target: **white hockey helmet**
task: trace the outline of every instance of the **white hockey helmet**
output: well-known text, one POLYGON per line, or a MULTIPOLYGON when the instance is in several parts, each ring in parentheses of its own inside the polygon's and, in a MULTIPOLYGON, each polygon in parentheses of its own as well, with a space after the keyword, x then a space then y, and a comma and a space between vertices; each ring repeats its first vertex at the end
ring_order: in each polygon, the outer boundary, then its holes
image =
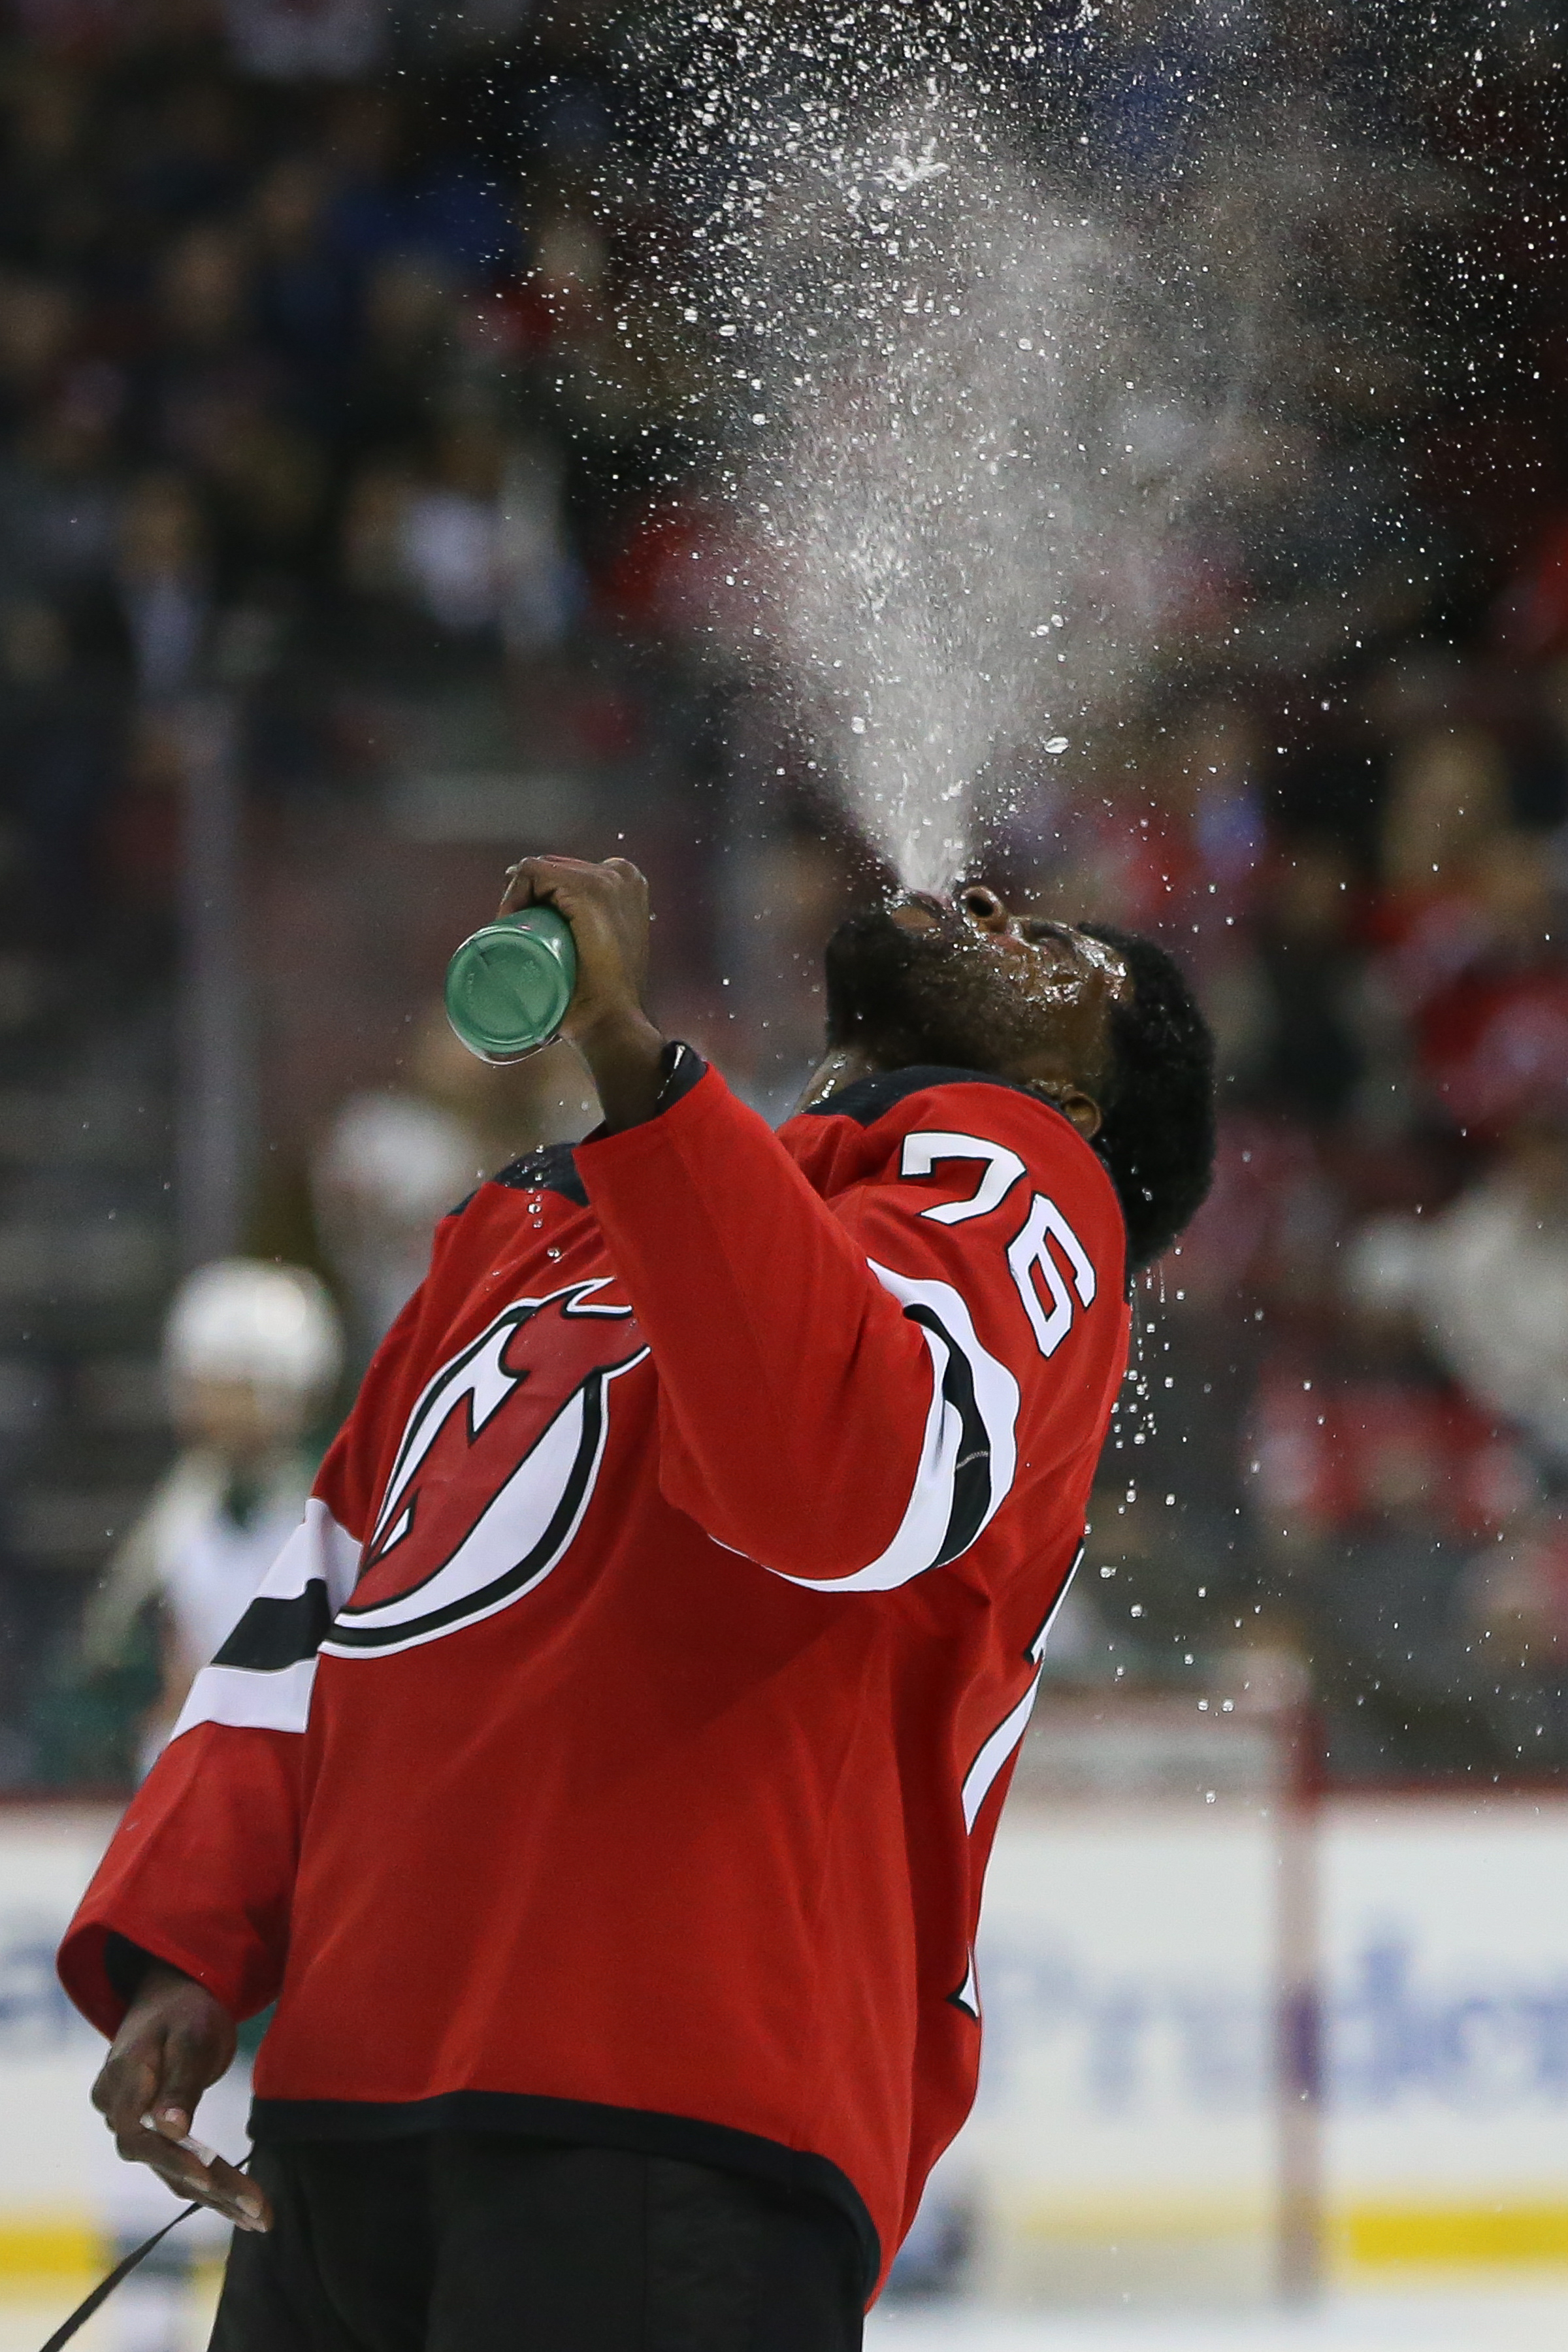
POLYGON ((337 1378, 343 1356, 339 1316, 322 1282, 310 1270, 257 1259, 232 1258, 209 1263, 188 1275, 176 1292, 165 1327, 164 1361, 171 1379, 242 1381, 301 1399, 324 1392, 337 1378))

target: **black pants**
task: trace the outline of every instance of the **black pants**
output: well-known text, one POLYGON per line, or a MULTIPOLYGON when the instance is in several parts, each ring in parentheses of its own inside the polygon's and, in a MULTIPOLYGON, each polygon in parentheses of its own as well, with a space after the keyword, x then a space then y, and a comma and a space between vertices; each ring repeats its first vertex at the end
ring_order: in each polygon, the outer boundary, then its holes
POLYGON ((251 2170, 275 2206, 270 2233, 236 2233, 209 2352, 854 2352, 862 2341, 858 2249, 849 2222, 827 2202, 679 2160, 491 2135, 442 2132, 388 2142, 297 2143, 258 2147, 251 2170))

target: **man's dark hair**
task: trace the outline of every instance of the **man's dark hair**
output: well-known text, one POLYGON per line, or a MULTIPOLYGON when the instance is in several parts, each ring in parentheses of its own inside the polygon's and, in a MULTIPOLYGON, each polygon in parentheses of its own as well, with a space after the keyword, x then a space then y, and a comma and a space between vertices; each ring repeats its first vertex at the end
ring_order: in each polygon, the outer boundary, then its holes
POLYGON ((1153 942, 1110 925, 1088 921, 1079 928, 1119 951, 1134 982, 1131 999, 1111 1008, 1110 1026, 1113 1060, 1094 1147, 1106 1162, 1120 1199, 1127 1228, 1129 1271, 1137 1271, 1162 1254, 1178 1235, 1207 1195, 1212 1179, 1215 1147, 1215 1042, 1184 974, 1172 957, 1153 942))

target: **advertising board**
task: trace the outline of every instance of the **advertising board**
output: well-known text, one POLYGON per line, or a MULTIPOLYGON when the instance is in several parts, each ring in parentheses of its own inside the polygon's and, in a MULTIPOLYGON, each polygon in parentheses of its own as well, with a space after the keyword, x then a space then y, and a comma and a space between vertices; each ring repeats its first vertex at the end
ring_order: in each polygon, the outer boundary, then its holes
MULTIPOLYGON (((975 2241, 975 2284, 999 2300, 1157 2302, 1183 2296, 1262 2298, 1289 2281, 1288 2203, 1310 2191, 1327 2270, 1343 2278, 1568 2264, 1568 1800, 1533 1795, 1341 1797, 1324 1802, 1307 1832, 1308 1906, 1279 1818, 1279 1786, 1215 1771, 1213 1790, 1042 1795, 1026 1780, 1004 1819, 990 1879, 978 1957, 987 2052, 977 2113, 939 2172, 926 2227, 962 2211, 975 2241), (1318 1973, 1321 2026, 1312 2080, 1293 2079, 1280 2034, 1282 2008, 1300 1970, 1318 1973)), ((67 2004, 53 1973, 53 1949, 114 1818, 108 1808, 52 1805, 0 1809, 0 2273, 10 2284, 78 2276, 168 2214, 165 2194, 148 2175, 119 2164, 87 2095, 103 2045, 67 2004)), ((244 2147, 244 2074, 204 2104, 202 2134, 235 2155, 244 2147)))
POLYGON ((983 2285, 1003 2300, 1251 2298, 1312 2283, 1289 2264, 1290 2200, 1310 2194, 1321 2267, 1340 2277, 1434 2268, 1568 2264, 1568 1800, 1501 1793, 1489 1798, 1340 1798, 1323 1805, 1311 1843, 1316 2030, 1310 2070, 1290 2063, 1291 1952, 1281 1947, 1283 1856, 1268 1806, 1017 1801, 999 1835, 979 1940, 979 1977, 987 2037, 977 2113, 942 2168, 937 2194, 973 2211, 983 2285))

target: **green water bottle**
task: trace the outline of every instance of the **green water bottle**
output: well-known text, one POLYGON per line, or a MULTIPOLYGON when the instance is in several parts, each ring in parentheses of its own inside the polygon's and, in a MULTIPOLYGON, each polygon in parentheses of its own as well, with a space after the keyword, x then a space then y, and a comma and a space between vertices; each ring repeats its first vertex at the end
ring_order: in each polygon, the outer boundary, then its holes
POLYGON ((565 1015, 576 983, 576 956, 570 926, 552 906, 536 905, 486 925, 458 946, 450 961, 445 983, 445 1003, 450 1024, 464 1046, 487 1063, 502 1064, 520 1059, 552 1041, 565 1015))

